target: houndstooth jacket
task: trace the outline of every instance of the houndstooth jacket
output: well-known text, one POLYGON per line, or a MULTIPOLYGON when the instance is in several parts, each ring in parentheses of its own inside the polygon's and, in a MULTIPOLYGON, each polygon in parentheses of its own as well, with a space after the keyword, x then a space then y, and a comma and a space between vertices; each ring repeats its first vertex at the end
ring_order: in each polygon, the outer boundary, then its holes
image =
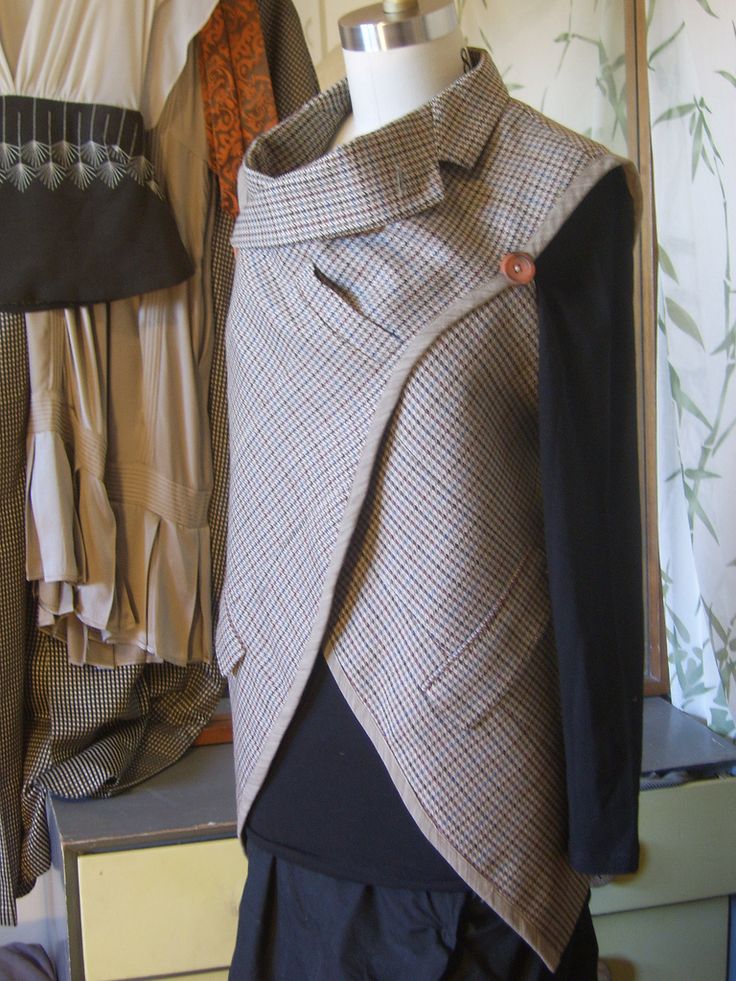
POLYGON ((227 334, 231 463, 227 566, 217 645, 222 669, 230 675, 240 827, 292 717, 316 657, 323 654, 347 701, 381 756, 403 800, 424 834, 462 877, 554 968, 585 902, 589 882, 581 872, 619 871, 636 865, 637 718, 642 674, 639 555, 619 555, 614 540, 636 541, 637 493, 621 494, 637 466, 630 441, 617 459, 616 430, 631 428, 633 361, 630 315, 589 324, 582 333, 601 358, 597 378, 569 378, 589 391, 598 416, 584 421, 607 461, 591 486, 578 487, 580 514, 595 516, 579 530, 540 478, 545 441, 566 401, 552 393, 540 414, 538 305, 534 282, 496 271, 508 254, 539 258, 594 186, 617 170, 631 231, 639 186, 631 165, 510 98, 489 56, 473 52, 473 68, 423 108, 345 146, 328 148, 350 105, 344 81, 321 95, 252 146, 240 174, 241 211, 232 240, 238 252, 227 334), (621 722, 603 732, 595 719, 604 702, 621 722), (626 352, 616 377, 604 360, 610 350, 626 352), (577 582, 586 561, 605 572, 577 582))

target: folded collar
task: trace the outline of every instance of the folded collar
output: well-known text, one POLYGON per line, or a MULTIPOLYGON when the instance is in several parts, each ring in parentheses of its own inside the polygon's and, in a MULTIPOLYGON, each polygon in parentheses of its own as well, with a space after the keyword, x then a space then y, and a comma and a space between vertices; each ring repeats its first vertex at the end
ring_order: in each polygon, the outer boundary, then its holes
POLYGON ((439 164, 448 162, 469 170, 475 165, 510 97, 488 53, 473 49, 469 50, 471 69, 425 105, 373 132, 355 138, 346 144, 329 149, 340 125, 352 108, 346 79, 317 96, 281 124, 253 142, 246 155, 239 177, 240 213, 233 236, 234 247, 261 247, 287 244, 319 238, 333 238, 374 229, 422 211, 440 202, 445 194, 439 164))

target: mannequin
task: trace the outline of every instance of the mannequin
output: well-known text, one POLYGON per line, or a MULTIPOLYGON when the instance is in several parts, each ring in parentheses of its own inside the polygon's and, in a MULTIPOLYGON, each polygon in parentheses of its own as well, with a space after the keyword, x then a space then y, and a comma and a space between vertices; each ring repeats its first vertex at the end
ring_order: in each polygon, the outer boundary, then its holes
MULTIPOLYGON (((612 734, 626 732, 625 763, 599 799, 607 767, 572 754, 569 773, 562 753, 563 725, 575 751, 582 746, 573 697, 601 719, 621 678, 616 711, 636 703, 642 668, 634 656, 606 682, 581 692, 577 682, 602 659, 587 626, 608 615, 609 580, 631 589, 617 609, 632 609, 622 652, 640 649, 638 514, 631 388, 618 384, 613 442, 626 432, 626 446, 605 448, 587 421, 601 417, 600 386, 570 385, 570 362, 601 372, 587 345, 623 362, 619 377, 631 380, 630 275, 635 179, 622 162, 511 99, 487 53, 464 50, 453 7, 421 0, 409 9, 364 8, 339 21, 347 77, 251 146, 241 171, 241 211, 233 236, 240 268, 230 316, 231 486, 250 489, 232 500, 226 605, 218 636, 221 666, 230 676, 240 821, 250 861, 231 980, 413 978, 594 981, 597 956, 584 873, 636 867, 637 728, 608 724, 591 744, 608 752, 612 734), (575 532, 580 486, 597 485, 590 527, 598 530, 608 492, 601 476, 613 456, 625 460, 617 502, 628 502, 610 537, 626 527, 621 576, 599 575, 601 553, 575 532), (520 254, 538 262, 536 284, 495 272, 520 254), (571 584, 569 557, 579 579, 600 579, 595 616, 583 608, 591 594, 571 584), (611 829, 593 841, 600 823, 586 802, 610 812, 611 829), (252 409, 265 372, 269 379, 266 412, 252 409), (574 797, 573 837, 568 841, 568 797, 574 797), (561 689, 569 700, 565 720, 557 700, 561 689), (555 647, 553 613, 562 625, 555 647)), ((613 663, 620 643, 607 628, 613 663)))
POLYGON ((440 0, 386 0, 382 3, 363 8, 341 18, 339 22, 340 35, 353 112, 342 125, 336 136, 335 144, 342 144, 355 137, 375 130, 421 106, 456 79, 463 72, 462 53, 463 41, 453 5, 440 0))

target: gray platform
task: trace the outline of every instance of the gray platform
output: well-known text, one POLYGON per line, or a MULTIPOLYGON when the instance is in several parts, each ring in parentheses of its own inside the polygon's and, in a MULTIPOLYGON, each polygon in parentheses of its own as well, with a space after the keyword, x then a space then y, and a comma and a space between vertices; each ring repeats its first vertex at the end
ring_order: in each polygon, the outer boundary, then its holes
POLYGON ((695 718, 675 708, 663 697, 645 698, 644 718, 642 773, 666 773, 670 771, 713 772, 736 765, 736 744, 713 732, 695 718))

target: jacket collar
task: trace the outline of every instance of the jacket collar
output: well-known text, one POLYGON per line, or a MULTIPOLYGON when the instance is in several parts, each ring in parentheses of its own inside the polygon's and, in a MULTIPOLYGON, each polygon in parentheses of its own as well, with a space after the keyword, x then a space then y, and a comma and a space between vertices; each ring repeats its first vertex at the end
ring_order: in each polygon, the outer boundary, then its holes
POLYGON ((475 165, 510 97, 488 53, 473 49, 469 50, 470 70, 425 105, 373 132, 357 137, 345 145, 328 149, 341 123, 352 108, 346 79, 316 97, 274 129, 254 141, 246 155, 239 177, 240 214, 235 227, 232 244, 237 248, 281 245, 322 238, 333 238, 374 229, 418 213, 440 202, 445 194, 439 164, 450 163, 468 170, 475 165))

